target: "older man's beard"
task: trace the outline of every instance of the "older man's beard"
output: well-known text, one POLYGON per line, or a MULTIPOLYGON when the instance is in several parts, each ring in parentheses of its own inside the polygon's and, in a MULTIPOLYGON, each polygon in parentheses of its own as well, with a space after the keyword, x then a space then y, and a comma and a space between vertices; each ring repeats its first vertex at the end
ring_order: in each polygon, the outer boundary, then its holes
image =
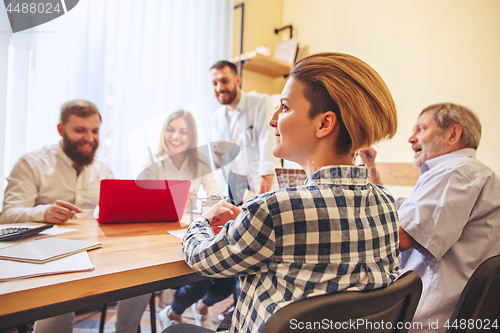
POLYGON ((69 158, 70 157, 78 166, 85 166, 89 165, 93 162, 96 151, 99 145, 99 141, 90 142, 90 145, 92 145, 92 149, 89 153, 84 153, 79 150, 79 146, 82 141, 73 141, 67 137, 65 133, 63 133, 63 150, 69 158))
POLYGON ((432 139, 427 142, 424 149, 423 145, 419 143, 412 144, 412 149, 420 149, 419 157, 414 158, 413 165, 418 168, 422 167, 427 161, 436 157, 446 154, 445 144, 446 145, 443 135, 438 135, 432 139))

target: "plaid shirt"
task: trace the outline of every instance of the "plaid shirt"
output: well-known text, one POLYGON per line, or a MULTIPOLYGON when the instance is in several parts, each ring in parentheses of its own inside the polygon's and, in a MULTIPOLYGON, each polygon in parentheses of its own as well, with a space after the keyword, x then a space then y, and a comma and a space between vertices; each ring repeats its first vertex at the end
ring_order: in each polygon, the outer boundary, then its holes
POLYGON ((286 188, 256 196, 242 206, 242 211, 235 220, 226 223, 221 232, 215 236, 207 219, 201 216, 192 223, 183 239, 184 256, 187 263, 196 271, 203 275, 214 277, 241 276, 241 293, 232 320, 231 332, 257 332, 268 318, 278 309, 293 301, 303 297, 346 290, 357 291, 386 287, 400 275, 398 241, 398 222, 394 199, 381 187, 367 182, 367 166, 356 167, 348 166, 329 166, 319 170, 308 178, 304 186, 286 188))

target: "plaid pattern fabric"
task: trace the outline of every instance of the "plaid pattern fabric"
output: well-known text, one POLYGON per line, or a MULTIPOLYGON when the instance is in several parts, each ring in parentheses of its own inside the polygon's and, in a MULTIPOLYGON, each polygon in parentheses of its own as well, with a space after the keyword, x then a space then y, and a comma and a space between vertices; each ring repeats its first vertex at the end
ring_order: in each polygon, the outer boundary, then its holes
POLYGON ((398 248, 398 221, 394 200, 383 188, 367 182, 368 167, 338 166, 323 167, 308 178, 304 186, 286 188, 257 196, 243 205, 241 214, 233 221, 228 222, 219 234, 215 236, 206 218, 201 216, 192 223, 183 239, 184 259, 194 270, 206 276, 216 277, 241 276, 241 292, 232 320, 231 332, 256 332, 275 311, 289 302, 308 296, 347 290, 359 291, 385 287, 397 278, 401 271, 399 265, 400 256, 398 248))

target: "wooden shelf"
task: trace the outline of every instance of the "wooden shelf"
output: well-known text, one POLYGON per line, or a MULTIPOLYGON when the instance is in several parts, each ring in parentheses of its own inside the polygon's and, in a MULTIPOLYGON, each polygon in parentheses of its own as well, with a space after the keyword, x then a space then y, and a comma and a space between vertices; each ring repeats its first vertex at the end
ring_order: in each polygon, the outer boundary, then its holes
POLYGON ((388 163, 378 162, 376 166, 381 181, 386 185, 414 186, 416 183, 420 175, 420 169, 414 167, 412 163, 388 163))
POLYGON ((243 69, 245 69, 262 74, 273 77, 279 77, 288 76, 291 64, 274 58, 269 56, 262 55, 254 51, 250 51, 234 58, 233 57, 233 62, 237 64, 240 59, 243 61, 243 69))

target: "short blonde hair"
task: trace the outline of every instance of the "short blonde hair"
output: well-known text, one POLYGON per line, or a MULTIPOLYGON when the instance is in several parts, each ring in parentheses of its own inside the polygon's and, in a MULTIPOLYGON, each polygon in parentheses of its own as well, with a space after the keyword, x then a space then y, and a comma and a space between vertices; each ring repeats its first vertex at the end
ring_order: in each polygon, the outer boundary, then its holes
POLYGON ((339 154, 353 153, 361 148, 370 146, 383 139, 390 139, 395 135, 397 128, 397 114, 394 101, 386 85, 378 73, 366 63, 351 55, 339 53, 320 53, 303 58, 290 69, 290 76, 304 83, 307 87, 304 95, 311 104, 310 116, 313 117, 318 114, 328 111, 335 111, 340 127, 335 150, 339 154))

